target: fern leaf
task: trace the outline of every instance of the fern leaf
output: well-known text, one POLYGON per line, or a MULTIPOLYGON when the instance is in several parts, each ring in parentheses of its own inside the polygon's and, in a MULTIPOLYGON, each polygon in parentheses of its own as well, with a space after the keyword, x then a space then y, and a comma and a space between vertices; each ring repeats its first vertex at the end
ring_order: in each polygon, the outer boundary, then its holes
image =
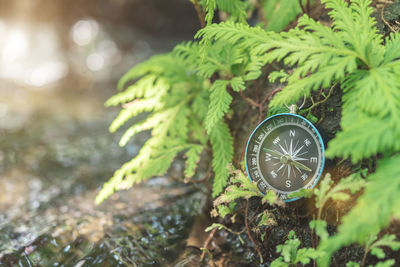
POLYGON ((208 92, 204 90, 196 96, 194 98, 192 105, 193 110, 196 115, 199 119, 203 121, 207 115, 209 103, 209 94, 208 92))
POLYGON ((230 105, 232 101, 232 96, 227 92, 226 88, 230 81, 224 80, 218 80, 213 83, 210 89, 211 92, 210 97, 210 102, 208 112, 205 121, 205 126, 208 133, 211 133, 217 124, 223 117, 228 110, 230 105))
POLYGON ((339 81, 344 78, 348 71, 353 71, 356 67, 356 62, 355 58, 349 56, 347 57, 342 57, 333 59, 330 61, 334 64, 322 67, 321 67, 314 73, 304 78, 295 80, 289 78, 289 85, 287 86, 273 98, 269 105, 272 107, 279 106, 290 103, 294 103, 301 97, 305 95, 308 96, 310 95, 311 91, 320 89, 321 87, 326 88, 330 86, 334 81, 339 81))
POLYGON ((392 61, 400 58, 400 35, 397 31, 396 33, 391 33, 386 39, 385 43, 386 49, 383 61, 383 63, 388 63, 392 61))
POLYGON ((399 135, 400 131, 398 124, 400 116, 400 80, 399 76, 400 72, 400 67, 384 65, 368 71, 358 71, 348 77, 342 86, 344 87, 346 93, 343 99, 343 117, 341 122, 342 130, 331 142, 326 154, 330 157, 336 156, 351 157, 354 162, 366 157, 374 155, 380 152, 384 153, 400 149, 400 141, 394 137, 399 135))
POLYGON ((309 224, 311 229, 315 229, 316 234, 322 239, 320 240, 326 240, 329 236, 329 234, 327 230, 327 222, 323 220, 311 220, 309 224))
POLYGON ((241 91, 239 90, 243 90, 245 89, 245 85, 243 79, 240 77, 234 77, 230 82, 230 84, 233 90, 237 92, 241 91))
POLYGON ((190 178, 195 174, 195 169, 196 171, 197 164, 200 159, 201 152, 204 150, 204 147, 200 145, 193 145, 192 147, 188 149, 189 150, 185 153, 186 159, 186 167, 184 171, 185 177, 190 178))
POLYGON ((114 120, 110 126, 109 130, 111 131, 109 132, 114 132, 117 130, 130 119, 138 115, 143 112, 147 112, 151 111, 156 110, 162 107, 157 98, 151 98, 153 99, 137 100, 129 104, 129 106, 121 110, 119 114, 114 120))
POLYGON ((254 196, 258 196, 259 197, 261 196, 259 192, 253 191, 242 190, 238 187, 234 185, 232 185, 227 188, 225 192, 214 201, 214 206, 219 205, 224 203, 227 204, 232 202, 237 199, 241 198, 248 199, 254 196))
POLYGON ((371 254, 375 256, 380 259, 385 259, 386 255, 382 247, 388 247, 393 250, 395 251, 400 249, 400 242, 395 240, 397 236, 393 235, 390 235, 386 234, 378 240, 369 246, 367 246, 369 249, 371 254))
POLYGON ((174 48, 174 52, 177 56, 181 57, 184 61, 196 66, 196 68, 200 75, 206 78, 209 78, 223 66, 222 68, 225 68, 224 65, 218 62, 218 58, 213 58, 208 55, 210 48, 208 47, 203 47, 203 53, 199 53, 200 47, 198 43, 192 42, 187 42, 178 45, 174 48))
MULTIPOLYGON (((122 90, 126 84, 130 81, 133 81, 144 76, 149 73, 157 74, 156 75, 156 76, 166 70, 163 67, 163 63, 172 61, 172 63, 174 59, 171 59, 170 55, 168 54, 160 54, 162 55, 157 55, 152 57, 148 60, 139 64, 138 64, 133 67, 125 74, 123 76, 119 81, 117 86, 119 90, 122 90)), ((175 62, 176 64, 176 60, 175 58, 175 62)))
POLYGON ((103 184, 102 188, 95 198, 95 202, 97 206, 98 205, 113 194, 114 194, 114 192, 118 190, 118 185, 122 182, 123 178, 123 175, 118 174, 122 171, 117 171, 111 179, 105 183, 103 184))
POLYGON ((129 102, 135 99, 135 98, 139 98, 144 96, 147 91, 147 95, 148 93, 156 91, 152 88, 156 87, 161 92, 168 89, 167 88, 165 83, 162 79, 158 79, 156 75, 150 74, 145 76, 141 79, 136 84, 129 86, 126 90, 115 95, 110 98, 106 101, 105 106, 109 107, 110 106, 114 106, 129 102), (155 84, 156 80, 158 82, 155 84))
POLYGON ((182 144, 177 144, 176 146, 168 147, 164 149, 158 147, 156 151, 157 154, 143 164, 141 166, 136 172, 135 174, 137 177, 135 182, 139 182, 151 177, 158 175, 164 175, 169 168, 171 164, 173 159, 176 157, 177 153, 186 149, 188 145, 182 144))
POLYGON ((230 133, 229 127, 225 123, 221 122, 214 127, 211 133, 210 138, 211 144, 213 151, 213 155, 212 164, 215 175, 213 185, 212 196, 215 197, 221 193, 228 182, 229 171, 228 170, 228 164, 231 163, 233 155, 233 139, 230 133))
POLYGON ((160 125, 163 121, 164 121, 172 114, 170 109, 166 111, 157 113, 151 115, 143 121, 140 122, 135 124, 128 128, 124 134, 121 138, 119 144, 121 146, 125 146, 132 137, 136 134, 143 131, 152 129, 153 128, 160 125))
POLYGON ((350 5, 342 1, 332 0, 326 0, 322 1, 328 9, 333 9, 328 13, 333 20, 333 28, 343 34, 343 39, 348 41, 352 48, 368 66, 376 66, 375 64, 381 62, 382 52, 380 45, 382 41, 380 36, 377 32, 375 25, 375 19, 371 16, 373 9, 369 6, 371 2, 370 0, 353 0, 350 5), (365 44, 368 44, 368 50, 365 44), (371 51, 375 51, 372 54, 371 51))
POLYGON ((205 19, 207 23, 207 24, 211 24, 214 16, 214 13, 216 9, 217 5, 216 0, 205 0, 205 6, 206 14, 205 19))

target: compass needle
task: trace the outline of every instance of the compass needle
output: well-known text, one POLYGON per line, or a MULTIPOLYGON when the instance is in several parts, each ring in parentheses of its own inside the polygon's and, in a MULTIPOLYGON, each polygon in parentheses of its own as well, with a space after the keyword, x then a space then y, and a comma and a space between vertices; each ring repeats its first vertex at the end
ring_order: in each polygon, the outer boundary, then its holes
POLYGON ((291 159, 290 163, 295 166, 299 168, 310 172, 311 171, 313 171, 305 165, 296 161, 292 160, 291 159))
POLYGON ((263 150, 268 153, 272 155, 273 156, 278 157, 278 159, 283 156, 283 154, 277 151, 269 149, 264 147, 263 150))

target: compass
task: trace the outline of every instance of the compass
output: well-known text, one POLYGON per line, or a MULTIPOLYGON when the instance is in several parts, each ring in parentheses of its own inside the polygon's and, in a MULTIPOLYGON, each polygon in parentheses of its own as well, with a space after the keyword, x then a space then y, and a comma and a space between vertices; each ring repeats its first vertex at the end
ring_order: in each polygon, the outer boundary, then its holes
POLYGON ((307 120, 301 116, 291 113, 283 113, 269 117, 258 125, 252 133, 249 139, 246 147, 245 160, 246 170, 250 180, 257 182, 259 190, 264 194, 269 190, 274 190, 280 198, 286 201, 293 201, 297 199, 287 197, 292 193, 296 192, 303 188, 309 189, 314 187, 321 175, 323 168, 325 159, 324 154, 324 145, 320 134, 314 126, 307 120))

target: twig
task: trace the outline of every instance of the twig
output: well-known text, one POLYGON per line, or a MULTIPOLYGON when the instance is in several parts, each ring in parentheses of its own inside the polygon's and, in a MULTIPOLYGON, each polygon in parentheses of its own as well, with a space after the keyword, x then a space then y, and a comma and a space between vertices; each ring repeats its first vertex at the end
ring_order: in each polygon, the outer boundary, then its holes
POLYGON ((297 1, 299 2, 301 9, 303 14, 306 14, 307 13, 303 4, 302 0, 297 1))
POLYGON ((242 98, 245 102, 251 106, 256 107, 258 108, 260 105, 260 104, 252 100, 252 99, 245 96, 242 90, 240 90, 239 93, 242 98))
POLYGON ((258 108, 259 112, 259 121, 261 121, 263 116, 264 110, 263 105, 268 101, 277 93, 283 89, 280 87, 275 89, 267 95, 266 96, 262 101, 258 103, 253 100, 252 99, 245 96, 242 90, 239 91, 239 93, 242 99, 250 106, 258 108))
POLYGON ((245 227, 248 235, 256 250, 259 256, 261 263, 263 262, 262 254, 261 253, 258 246, 254 240, 250 232, 250 229, 248 225, 248 211, 249 201, 250 200, 246 199, 247 203, 246 201, 245 219, 245 227))
POLYGON ((384 9, 386 8, 387 4, 388 3, 385 3, 381 10, 381 18, 384 23, 389 27, 392 32, 396 32, 396 30, 388 23, 384 17, 384 9))
POLYGON ((205 18, 204 13, 201 7, 198 2, 198 0, 192 0, 192 2, 194 6, 200 23, 202 29, 203 28, 204 28, 206 24, 205 23, 205 18))
POLYGON ((203 261, 206 254, 206 251, 209 244, 213 238, 216 232, 217 228, 214 228, 210 233, 208 237, 204 243, 203 246, 204 249, 201 255, 200 260, 201 261, 203 261))
POLYGON ((261 103, 261 104, 265 104, 268 101, 277 93, 281 91, 282 91, 283 87, 279 87, 275 89, 267 95, 261 103))
POLYGON ((303 110, 302 111, 303 114, 307 112, 312 110, 312 109, 328 100, 332 94, 336 85, 336 82, 330 89, 328 94, 323 100, 316 102, 313 101, 313 98, 312 100, 313 104, 308 108, 303 110))
POLYGON ((325 118, 326 113, 326 109, 323 105, 321 108, 321 115, 317 123, 316 124, 318 125, 322 123, 322 122, 325 118))
POLYGON ((280 87, 275 89, 267 95, 266 96, 260 104, 259 109, 259 121, 260 123, 263 119, 263 115, 264 111, 263 105, 268 101, 270 101, 270 100, 274 95, 282 90, 282 87, 280 87))

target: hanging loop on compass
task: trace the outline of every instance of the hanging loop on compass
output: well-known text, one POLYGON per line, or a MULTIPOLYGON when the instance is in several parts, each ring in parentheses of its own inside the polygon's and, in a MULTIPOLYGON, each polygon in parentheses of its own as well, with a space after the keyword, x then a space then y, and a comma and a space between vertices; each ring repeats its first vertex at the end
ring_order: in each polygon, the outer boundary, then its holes
POLYGON ((306 99, 306 95, 304 92, 303 101, 302 103, 299 108, 296 104, 293 104, 289 106, 286 104, 284 104, 287 109, 288 109, 290 113, 295 114, 296 114, 298 110, 300 110, 304 107, 306 99))

